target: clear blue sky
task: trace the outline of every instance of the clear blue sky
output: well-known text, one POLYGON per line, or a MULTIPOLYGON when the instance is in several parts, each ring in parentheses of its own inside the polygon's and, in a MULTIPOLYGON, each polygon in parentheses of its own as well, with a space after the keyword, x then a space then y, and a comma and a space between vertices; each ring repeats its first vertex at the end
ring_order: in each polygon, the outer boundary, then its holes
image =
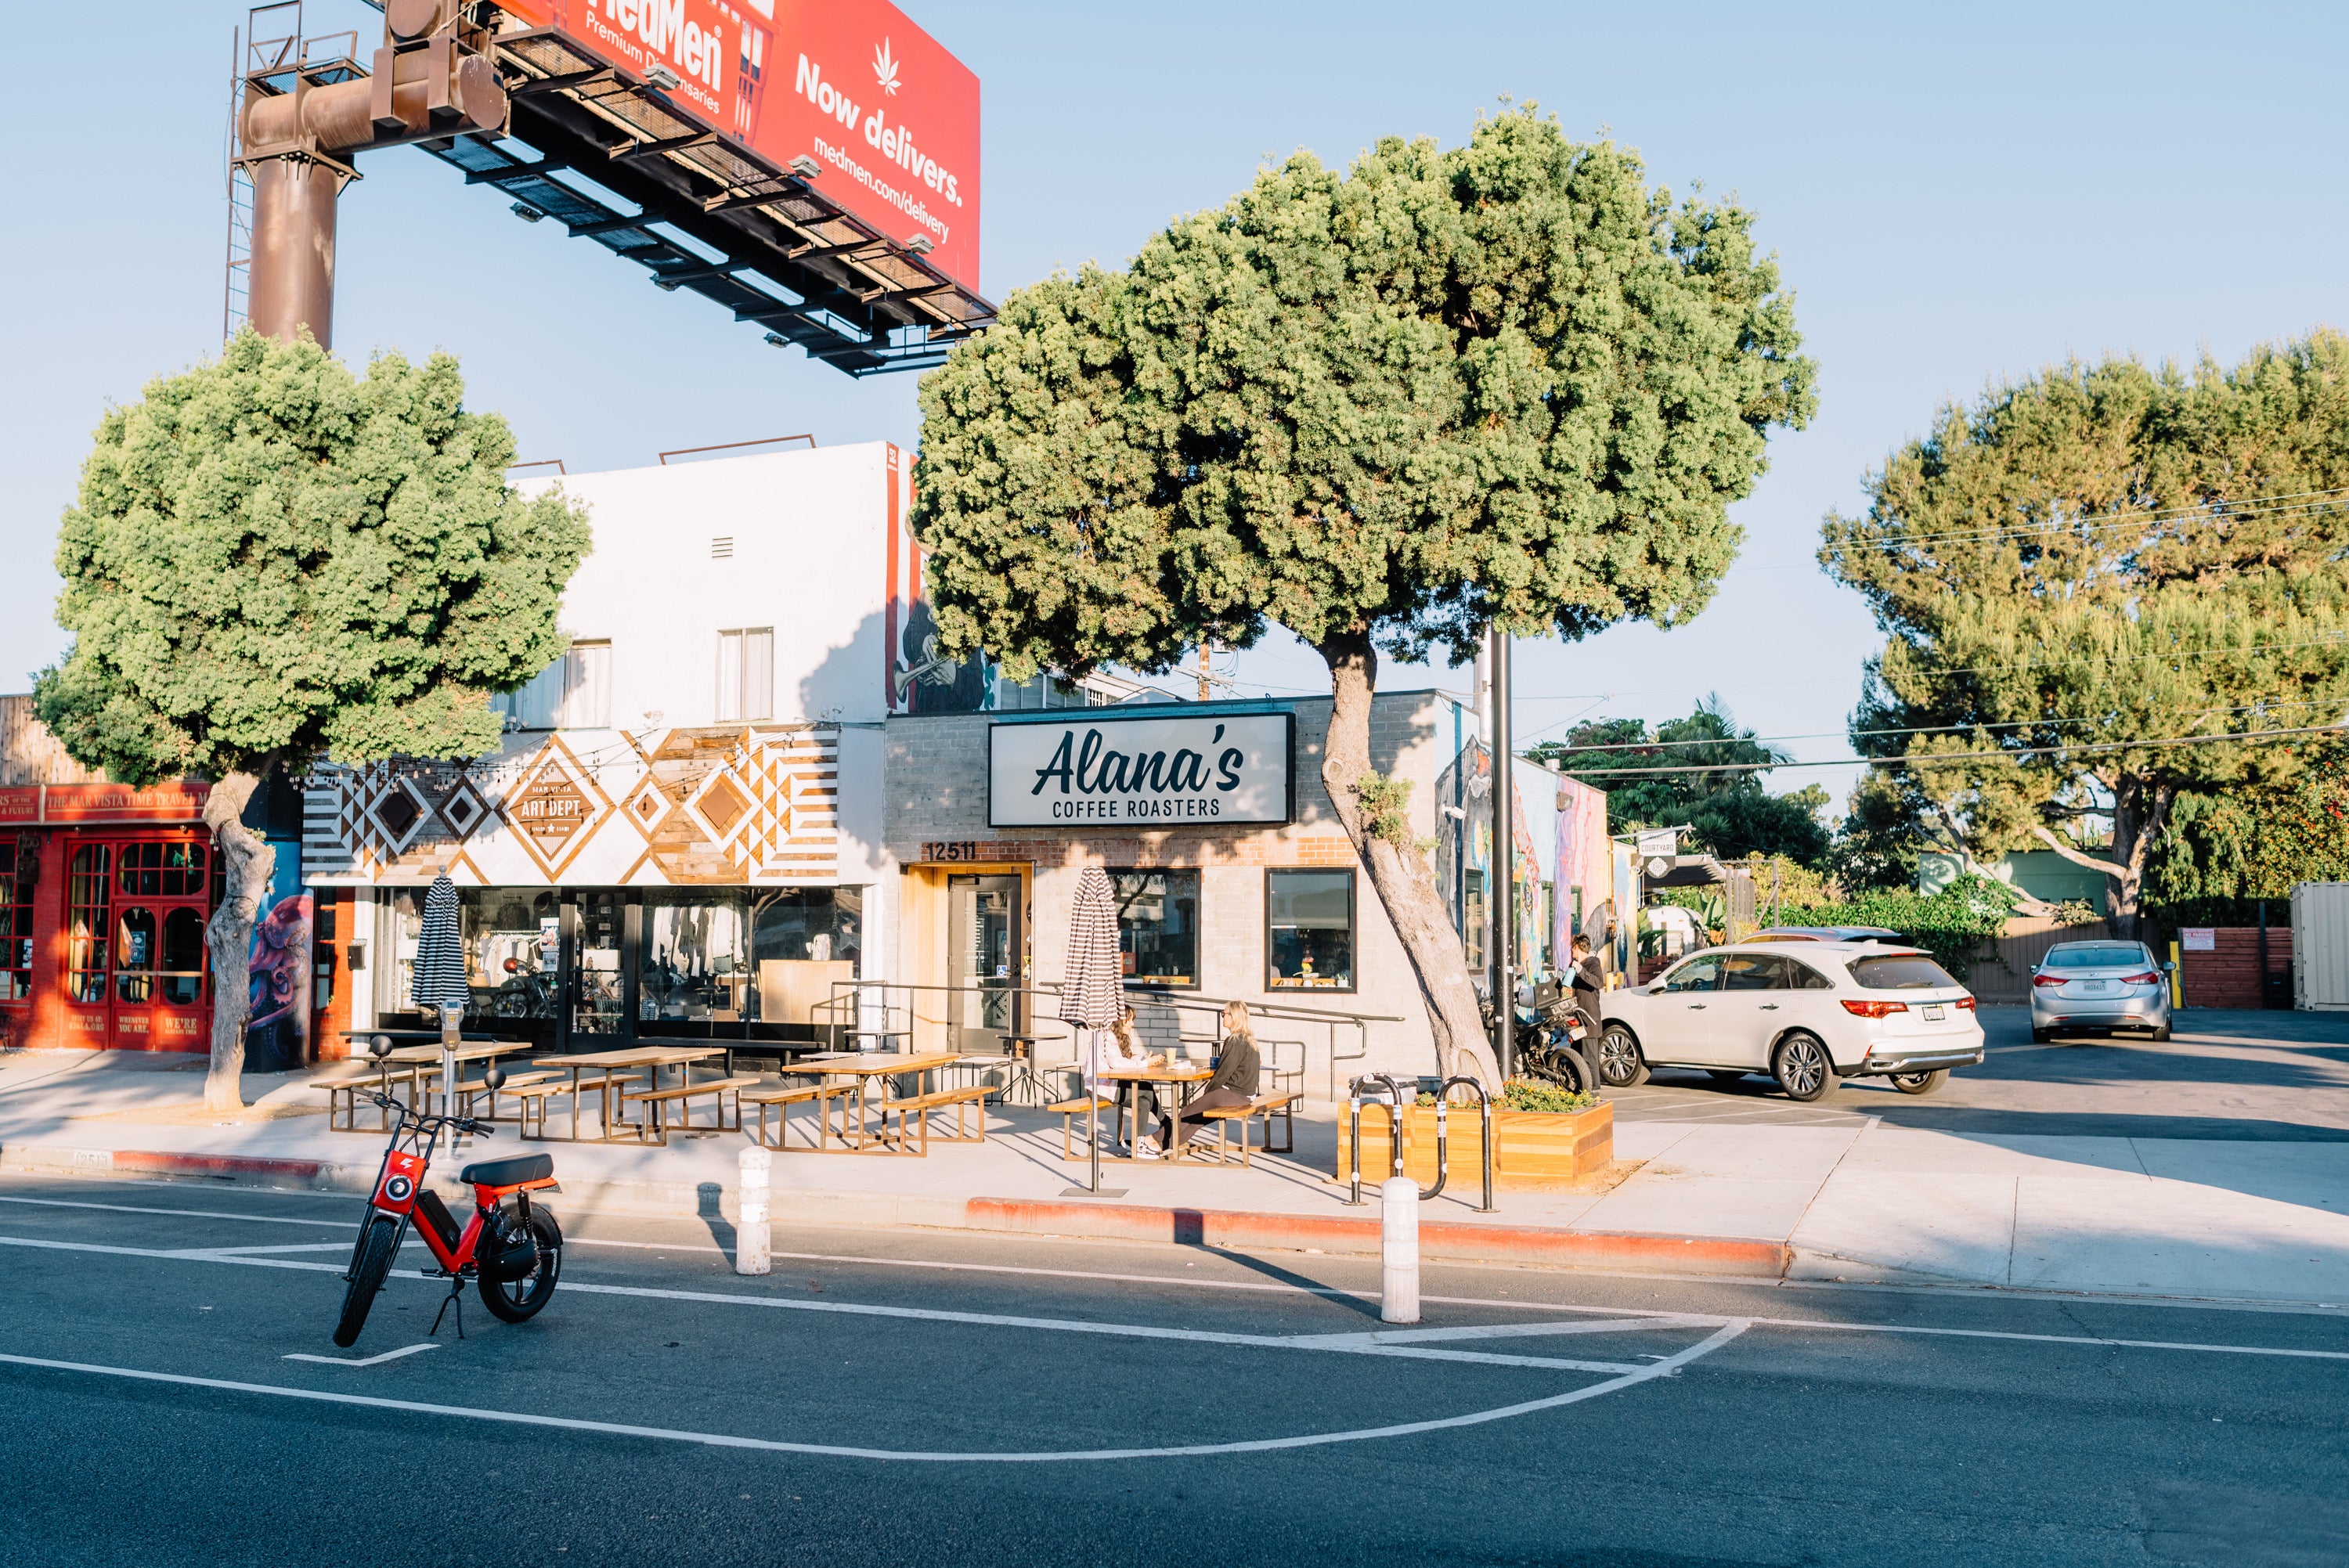
MULTIPOLYGON (((2333 77, 2349 45, 2349 9, 2337 5, 1595 6, 1571 5, 956 4, 905 0, 905 9, 979 74, 985 108, 984 287, 995 297, 1060 265, 1121 261, 1172 214, 1220 203, 1269 158, 1303 147, 1340 163, 1383 133, 1458 139, 1500 94, 1538 101, 1578 138, 1604 129, 1643 152, 1654 181, 1739 194, 1780 258, 1822 377, 1820 418, 1773 447, 1773 470, 1736 512, 1749 537, 1713 609, 1675 633, 1628 627, 1578 645, 1524 644, 1517 660, 1521 738, 1580 712, 1671 717, 1713 689, 1764 735, 1822 735, 1791 748, 1805 758, 1848 755, 1840 733, 1876 633, 1859 603, 1822 578, 1810 558, 1821 513, 1858 504, 1860 476, 1947 401, 2070 354, 2235 358, 2254 343, 2349 319, 2349 108, 2333 77)), ((99 410, 217 346, 223 227, 221 153, 232 31, 244 7, 202 0, 124 0, 109 8, 101 67, 80 6, 29 6, 17 21, 19 72, 5 310, 0 690, 57 655, 51 538, 99 410)), ((342 202, 337 347, 358 359, 378 346, 460 355, 475 405, 506 413, 528 458, 563 457, 573 469, 649 463, 657 449, 807 430, 827 443, 918 437, 911 377, 854 382, 804 360, 547 223, 533 227, 421 152, 373 154, 342 202)), ((1241 677, 1279 688, 1327 689, 1319 662, 1292 645, 1243 655, 1241 677)), ((311 0, 309 31, 379 25, 358 0, 311 0)), ((1388 684, 1462 684, 1465 672, 1389 671, 1388 684)), ((1777 788, 1821 779, 1841 798, 1848 772, 1781 774, 1777 788)))

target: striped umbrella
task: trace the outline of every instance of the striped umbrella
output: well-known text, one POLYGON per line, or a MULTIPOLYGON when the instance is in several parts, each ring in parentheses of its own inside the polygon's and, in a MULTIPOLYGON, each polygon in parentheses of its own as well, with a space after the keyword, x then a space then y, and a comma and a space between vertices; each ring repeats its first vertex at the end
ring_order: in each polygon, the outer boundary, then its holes
POLYGON ((463 1003, 469 997, 459 921, 460 903, 457 887, 444 872, 438 875, 427 890, 410 996, 415 1006, 429 1014, 445 1002, 463 1003))
POLYGON ((1095 865, 1082 872, 1075 897, 1059 1015, 1061 1021, 1089 1030, 1106 1028, 1116 1023, 1124 1007, 1117 918, 1112 887, 1103 871, 1095 865))

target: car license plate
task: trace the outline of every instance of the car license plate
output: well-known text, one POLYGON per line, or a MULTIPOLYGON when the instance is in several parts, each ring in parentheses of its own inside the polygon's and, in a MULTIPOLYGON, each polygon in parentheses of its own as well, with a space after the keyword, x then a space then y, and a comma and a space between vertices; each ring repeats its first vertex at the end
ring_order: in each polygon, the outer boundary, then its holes
POLYGON ((2110 982, 2099 981, 2082 982, 2082 988, 2086 994, 2096 995, 2106 994, 2110 988, 2110 982))
POLYGON ((1931 1022, 1942 1021, 1946 1016, 1946 1009, 1940 1005, 1928 1005, 1923 1007, 1922 1016, 1925 1021, 1931 1022))

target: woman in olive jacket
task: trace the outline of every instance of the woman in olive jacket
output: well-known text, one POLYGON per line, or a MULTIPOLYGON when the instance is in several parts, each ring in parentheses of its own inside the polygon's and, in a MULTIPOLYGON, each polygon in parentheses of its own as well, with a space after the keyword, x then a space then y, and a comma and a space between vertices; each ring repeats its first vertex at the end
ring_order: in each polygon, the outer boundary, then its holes
POLYGON ((1244 1003, 1236 1000, 1226 1003, 1222 1015, 1225 1036, 1213 1076, 1201 1092, 1182 1107, 1178 1117, 1161 1117, 1159 1140, 1162 1146, 1177 1151, 1203 1130, 1202 1113, 1213 1109, 1249 1104, 1258 1091, 1260 1075, 1259 1054, 1248 1023, 1248 1010, 1244 1003))

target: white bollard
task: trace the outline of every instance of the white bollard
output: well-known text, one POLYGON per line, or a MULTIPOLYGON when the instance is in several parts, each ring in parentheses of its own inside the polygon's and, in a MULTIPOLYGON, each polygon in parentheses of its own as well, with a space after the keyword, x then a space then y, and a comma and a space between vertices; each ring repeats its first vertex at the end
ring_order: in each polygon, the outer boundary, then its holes
POLYGON ((1381 1185, 1383 1269, 1381 1315, 1383 1322, 1411 1325, 1420 1320, 1420 1264, 1418 1230, 1419 1189, 1416 1182, 1409 1177, 1392 1177, 1381 1185))
POLYGON ((753 1146, 740 1150, 735 1271, 741 1275, 764 1275, 771 1271, 771 1218, 770 1201, 771 1156, 767 1148, 753 1146))

